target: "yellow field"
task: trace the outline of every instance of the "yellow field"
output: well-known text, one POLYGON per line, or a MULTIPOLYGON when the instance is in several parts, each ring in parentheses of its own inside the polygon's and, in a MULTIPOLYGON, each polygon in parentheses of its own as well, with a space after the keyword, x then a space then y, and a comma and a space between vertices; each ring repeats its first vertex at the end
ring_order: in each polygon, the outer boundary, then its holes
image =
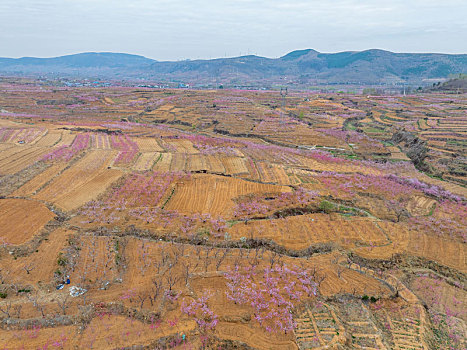
POLYGON ((107 169, 115 155, 114 151, 100 151, 96 150, 90 152, 70 168, 64 171, 60 176, 56 178, 33 197, 35 198, 53 203, 66 210, 76 209, 105 191, 108 186, 119 178, 122 174, 120 170, 112 169, 107 169))
POLYGON ((283 219, 253 221, 247 224, 240 223, 235 225, 229 231, 235 239, 254 237, 271 240, 280 245, 290 249, 299 250, 303 250, 313 245, 321 243, 336 243, 348 248, 357 247, 361 245, 365 245, 384 246, 389 244, 388 239, 378 226, 378 223, 366 218, 344 219, 337 217, 331 217, 325 214, 309 214, 288 217, 283 219))
POLYGON ((42 229, 45 224, 55 216, 46 206, 41 203, 34 201, 19 199, 0 199, 0 218, 1 236, 5 243, 16 245, 24 243, 30 239, 42 229))
POLYGON ((235 204, 232 199, 239 196, 249 194, 265 192, 290 192, 290 188, 273 185, 265 185, 243 180, 218 176, 200 175, 194 175, 191 179, 176 184, 174 193, 166 207, 169 210, 176 210, 183 213, 209 213, 213 215, 223 214, 227 217, 232 216, 231 212, 235 204))
POLYGON ((156 162, 157 161, 161 158, 161 153, 157 152, 144 152, 137 158, 136 162, 133 167, 134 170, 139 171, 144 171, 151 170, 156 162))
POLYGON ((1 154, 0 161, 0 175, 13 174, 18 172, 39 160, 42 156, 48 153, 48 149, 32 146, 15 146, 8 149, 1 154))

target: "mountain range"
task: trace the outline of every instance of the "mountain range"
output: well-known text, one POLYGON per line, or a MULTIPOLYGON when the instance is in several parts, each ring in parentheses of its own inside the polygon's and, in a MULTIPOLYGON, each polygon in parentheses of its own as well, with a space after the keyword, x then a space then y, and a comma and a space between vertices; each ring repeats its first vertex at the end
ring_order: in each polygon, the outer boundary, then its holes
POLYGON ((116 79, 121 80, 169 82, 180 82, 192 84, 259 85, 277 84, 286 85, 345 84, 376 85, 381 84, 402 84, 421 85, 431 81, 446 79, 448 76, 467 72, 467 54, 411 53, 394 53, 389 51, 374 49, 362 51, 350 51, 335 53, 323 53, 310 49, 293 51, 279 58, 269 58, 252 55, 229 58, 222 58, 206 60, 158 61, 141 56, 119 53, 83 53, 51 58, 0 58, 0 76, 35 76, 116 79))

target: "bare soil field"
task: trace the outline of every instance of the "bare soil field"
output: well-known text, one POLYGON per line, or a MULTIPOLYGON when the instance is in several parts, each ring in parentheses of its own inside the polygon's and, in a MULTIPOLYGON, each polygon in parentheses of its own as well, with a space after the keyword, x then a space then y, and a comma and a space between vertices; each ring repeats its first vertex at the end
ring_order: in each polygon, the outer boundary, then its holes
POLYGON ((9 175, 14 174, 22 170, 35 162, 43 155, 49 151, 45 148, 40 148, 32 146, 15 146, 5 151, 0 160, 0 175, 9 175))
POLYGON ((115 154, 108 151, 92 151, 69 168, 62 173, 33 197, 56 204, 66 210, 75 209, 97 196, 105 191, 106 187, 118 179, 122 175, 119 170, 106 168, 111 162, 115 154))
POLYGON ((0 199, 0 225, 2 232, 1 236, 4 243, 15 245, 18 245, 24 243, 30 239, 42 229, 46 223, 54 217, 54 214, 43 204, 37 201, 20 199, 0 199))
POLYGON ((208 175, 195 175, 190 179, 176 184, 172 195, 165 207, 169 210, 178 211, 182 213, 190 213, 211 214, 216 216, 221 214, 229 218, 232 214, 232 210, 235 204, 231 199, 242 195, 269 192, 290 192, 289 188, 285 187, 255 183, 253 182, 227 177, 208 175))

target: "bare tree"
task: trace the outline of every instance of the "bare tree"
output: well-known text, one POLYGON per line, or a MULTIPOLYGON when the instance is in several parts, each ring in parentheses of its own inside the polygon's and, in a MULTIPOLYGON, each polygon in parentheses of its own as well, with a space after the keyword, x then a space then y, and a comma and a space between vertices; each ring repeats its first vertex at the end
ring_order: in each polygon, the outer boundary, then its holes
POLYGON ((172 289, 179 280, 180 278, 180 276, 175 276, 171 273, 166 276, 166 281, 168 288, 169 286, 169 291, 172 291, 172 289))
MULTIPOLYGON (((89 246, 88 255, 92 263, 94 263, 96 260, 97 254, 96 250, 97 240, 95 235, 93 234, 92 233, 89 246)), ((96 268, 95 272, 97 272, 97 265, 96 268)))
MULTIPOLYGON (((219 269, 222 263, 228 255, 229 254, 229 250, 225 249, 224 248, 223 253, 217 260, 216 267, 216 271, 219 271, 219 269)), ((219 252, 218 250, 217 252, 219 252)))
POLYGON ((275 263, 280 259, 280 255, 275 251, 272 251, 269 258, 270 265, 270 269, 273 269, 275 263))
POLYGON ((26 272, 28 274, 30 274, 31 271, 35 269, 35 267, 33 263, 31 263, 24 265, 23 268, 26 272))
POLYGON ((69 302, 69 294, 65 294, 65 296, 63 296, 57 299, 56 302, 59 308, 63 315, 66 315, 66 311, 69 307, 68 300, 69 302))
POLYGON ((155 267, 157 271, 157 274, 160 274, 161 272, 161 270, 164 265, 162 261, 156 261, 154 264, 155 267))
POLYGON ((213 247, 205 247, 205 254, 204 269, 205 273, 206 273, 211 262, 210 257, 210 253, 213 249, 213 247))
POLYGON ((192 271, 193 273, 197 271, 196 270, 198 267, 200 263, 199 261, 195 261, 197 262, 193 265, 192 263, 192 271))
POLYGON ((324 273, 319 273, 323 270, 319 270, 316 266, 314 266, 309 270, 310 276, 311 274, 313 281, 318 285, 316 286, 320 287, 322 283, 326 278, 326 274, 324 273))
POLYGON ((40 312, 43 318, 44 316, 45 318, 44 307, 39 300, 39 297, 37 291, 34 295, 30 294, 27 295, 27 298, 32 304, 36 310, 40 311, 40 312))
POLYGON ((152 293, 149 297, 149 299, 152 307, 154 303, 155 303, 163 288, 163 282, 155 279, 153 279, 153 282, 152 293))
POLYGON ((185 285, 188 285, 188 281, 191 274, 190 272, 191 264, 187 262, 186 261, 183 265, 183 269, 184 275, 185 285))
POLYGON ((172 262, 173 266, 176 266, 179 260, 180 256, 180 254, 178 250, 174 250, 173 255, 173 260, 172 262))
POLYGON ((88 272, 88 265, 87 261, 86 261, 81 271, 80 272, 78 278, 79 276, 80 286, 83 287, 85 285, 86 279, 88 272))
POLYGON ((262 249, 260 246, 256 246, 255 249, 254 257, 253 259, 249 259, 249 263, 253 268, 253 266, 257 266, 259 263, 259 258, 262 257, 263 254, 262 249), (261 251, 261 255, 260 253, 261 251))
POLYGON ((7 319, 11 318, 11 313, 10 313, 12 305, 10 300, 10 302, 6 303, 2 306, 0 306, 0 312, 4 314, 5 315, 7 319))
POLYGON ((396 222, 400 222, 403 217, 409 217, 408 211, 405 208, 408 202, 408 198, 401 198, 398 200, 392 200, 388 201, 387 205, 389 209, 393 211, 396 217, 396 222))
POLYGON ((15 291, 15 295, 18 296, 19 294, 19 290, 23 289, 22 288, 20 284, 16 283, 12 283, 11 285, 10 283, 10 288, 14 290, 15 291))
POLYGON ((141 272, 141 275, 144 276, 145 272, 150 265, 150 263, 148 257, 149 253, 144 241, 143 242, 142 240, 141 245, 138 249, 138 253, 140 260, 139 268, 141 272))
POLYGON ((146 301, 149 297, 149 293, 148 295, 145 291, 140 291, 137 295, 137 297, 140 303, 140 308, 142 309, 144 305, 145 299, 146 301))

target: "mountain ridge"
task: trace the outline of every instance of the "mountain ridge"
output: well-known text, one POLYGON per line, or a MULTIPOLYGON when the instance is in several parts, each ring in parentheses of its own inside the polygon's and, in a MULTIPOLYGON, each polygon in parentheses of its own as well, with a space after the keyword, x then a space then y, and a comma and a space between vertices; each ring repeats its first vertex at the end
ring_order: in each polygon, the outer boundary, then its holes
POLYGON ((378 49, 372 49, 361 51, 346 51, 334 53, 322 53, 312 49, 304 49, 292 51, 278 58, 270 58, 253 55, 223 58, 176 61, 159 61, 139 55, 109 52, 88 52, 48 58, 25 57, 19 58, 0 58, 0 74, 9 75, 59 75, 81 77, 96 77, 109 79, 177 81, 210 84, 218 83, 227 84, 325 84, 352 83, 365 85, 378 84, 419 84, 426 79, 441 79, 453 74, 467 73, 467 54, 419 53, 399 53, 378 49))

